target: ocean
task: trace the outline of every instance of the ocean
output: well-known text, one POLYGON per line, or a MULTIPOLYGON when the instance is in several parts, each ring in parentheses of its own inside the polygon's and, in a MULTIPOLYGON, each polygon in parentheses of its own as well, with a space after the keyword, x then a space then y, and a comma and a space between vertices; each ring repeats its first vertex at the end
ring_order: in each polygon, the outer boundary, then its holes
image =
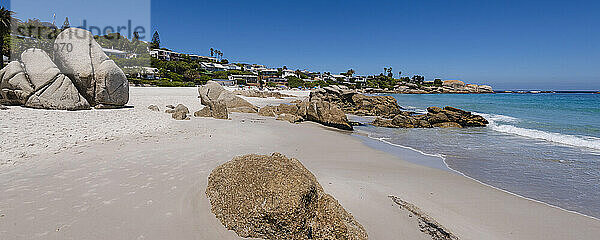
MULTIPOLYGON (((398 129, 380 128, 367 125, 355 127, 360 136, 368 136, 370 145, 399 155, 412 162, 460 173, 484 183, 519 195, 600 219, 600 94, 434 94, 418 95, 390 94, 407 110, 425 113, 428 106, 451 106, 474 112, 485 117, 490 123, 487 127, 459 129, 398 129), (373 144, 373 139, 383 144, 373 144)), ((351 117, 355 120, 367 123, 367 118, 351 117)))

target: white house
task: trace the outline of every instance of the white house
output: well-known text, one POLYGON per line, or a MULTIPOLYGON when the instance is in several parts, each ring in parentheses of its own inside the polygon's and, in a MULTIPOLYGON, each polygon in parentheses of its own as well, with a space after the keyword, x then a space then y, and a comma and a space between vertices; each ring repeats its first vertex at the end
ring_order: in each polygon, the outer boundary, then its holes
POLYGON ((201 68, 202 68, 208 71, 226 71, 227 69, 228 68, 222 65, 217 63, 205 62, 200 62, 201 68))

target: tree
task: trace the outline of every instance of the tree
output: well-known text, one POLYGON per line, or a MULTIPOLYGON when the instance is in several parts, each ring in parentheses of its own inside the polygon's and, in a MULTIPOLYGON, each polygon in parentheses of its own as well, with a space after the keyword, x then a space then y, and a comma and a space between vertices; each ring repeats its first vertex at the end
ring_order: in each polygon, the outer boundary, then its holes
POLYGON ((11 29, 11 22, 15 19, 13 18, 14 12, 7 9, 3 6, 0 9, 0 51, 2 59, 0 59, 0 68, 4 68, 4 61, 3 57, 6 52, 9 56, 10 49, 7 43, 7 41, 5 41, 5 37, 8 37, 11 29))
POLYGON ((303 87, 304 85, 304 81, 301 79, 297 77, 293 76, 288 76, 287 79, 287 84, 289 88, 294 88, 303 87))
POLYGON ((132 43, 133 41, 134 43, 138 41, 139 41, 139 34, 137 31, 133 33, 132 43))
POLYGON ((63 30, 70 28, 70 24, 67 16, 61 28, 63 30))
POLYGON ((347 76, 351 77, 355 74, 355 70, 351 69, 349 69, 346 74, 347 76))
POLYGON ((212 48, 210 48, 210 54, 212 58, 214 55, 215 50, 212 48))
POLYGON ((435 79, 434 81, 434 85, 437 86, 442 86, 443 83, 441 79, 435 79))
POLYGON ((153 35, 151 43, 151 48, 156 49, 160 48, 160 39, 158 31, 155 31, 155 33, 153 35))
POLYGON ((393 78, 393 72, 392 67, 389 67, 387 70, 387 74, 388 72, 387 76, 391 78, 393 78))

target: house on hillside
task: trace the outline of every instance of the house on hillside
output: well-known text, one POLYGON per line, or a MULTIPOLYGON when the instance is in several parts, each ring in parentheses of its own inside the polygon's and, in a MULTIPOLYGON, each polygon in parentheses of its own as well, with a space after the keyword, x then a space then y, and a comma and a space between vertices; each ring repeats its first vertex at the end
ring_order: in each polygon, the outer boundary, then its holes
POLYGON ((284 78, 291 77, 293 76, 294 77, 298 77, 298 75, 296 74, 294 70, 287 69, 283 69, 282 72, 282 76, 280 77, 284 78))
POLYGON ((226 71, 227 69, 228 68, 222 65, 217 63, 207 62, 201 62, 200 64, 201 68, 206 70, 209 71, 213 72, 218 71, 226 71))
POLYGON ((127 52, 115 49, 112 49, 102 48, 103 52, 108 56, 110 57, 111 56, 118 58, 130 58, 127 56, 131 55, 127 53, 127 52))
POLYGON ((227 77, 230 80, 239 81, 243 81, 245 84, 253 86, 258 86, 259 77, 256 75, 231 75, 227 77))

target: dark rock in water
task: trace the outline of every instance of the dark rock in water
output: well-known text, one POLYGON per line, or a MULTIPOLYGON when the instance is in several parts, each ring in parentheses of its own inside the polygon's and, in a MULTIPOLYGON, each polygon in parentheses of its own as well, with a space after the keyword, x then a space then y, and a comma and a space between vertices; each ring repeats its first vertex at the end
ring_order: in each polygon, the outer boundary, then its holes
POLYGON ((161 110, 157 107, 159 106, 153 105, 149 105, 148 108, 149 110, 154 111, 159 111, 161 110))
POLYGON ((386 119, 379 117, 377 117, 371 124, 374 126, 380 127, 393 128, 401 128, 393 123, 391 119, 386 119))
POLYGON ((172 105, 166 105, 165 107, 169 109, 173 109, 176 107, 172 105))
POLYGON ((3 105, 0 105, 0 110, 8 110, 9 108, 3 105))
POLYGON ((213 170, 208 179, 206 194, 210 202, 212 211, 215 215, 227 229, 235 231, 241 238, 284 239, 368 239, 367 233, 364 228, 331 196, 325 193, 313 174, 304 167, 298 160, 287 158, 279 153, 275 153, 270 156, 262 155, 248 155, 237 157, 213 170))
POLYGON ((441 122, 443 123, 439 123, 433 124, 433 127, 444 128, 461 128, 463 127, 459 124, 455 122, 441 122))
POLYGON ((433 107, 428 107, 427 110, 429 113, 435 114, 440 113, 443 109, 438 107, 432 106, 433 107))
POLYGON ((482 127, 487 125, 488 121, 481 116, 473 114, 467 111, 451 107, 445 107, 444 109, 437 107, 429 107, 427 114, 414 115, 400 114, 396 115, 393 119, 384 119, 380 118, 371 123, 373 126, 401 128, 429 128, 434 127, 446 128, 478 127, 482 127))

